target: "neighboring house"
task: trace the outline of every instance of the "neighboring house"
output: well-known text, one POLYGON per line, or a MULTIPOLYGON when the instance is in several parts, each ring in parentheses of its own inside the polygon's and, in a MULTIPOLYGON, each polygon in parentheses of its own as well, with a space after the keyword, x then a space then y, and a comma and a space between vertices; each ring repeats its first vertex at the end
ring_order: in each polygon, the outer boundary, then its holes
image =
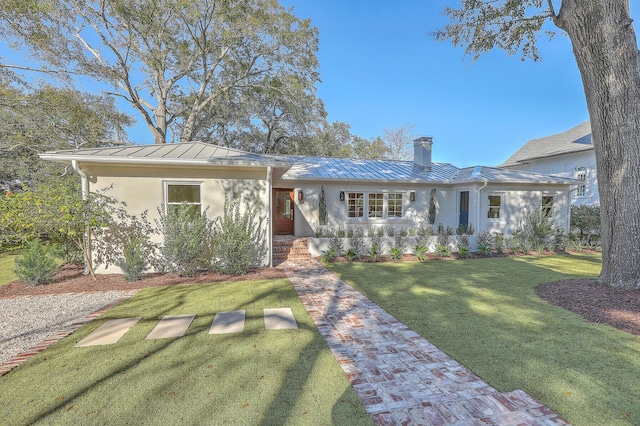
POLYGON ((517 229, 526 210, 543 208, 554 220, 556 226, 567 228, 569 224, 569 188, 576 180, 561 177, 481 166, 460 169, 448 163, 431 163, 432 138, 420 138, 414 142, 414 161, 357 160, 353 159, 260 155, 198 142, 160 145, 149 145, 56 151, 40 154, 42 159, 68 164, 81 176, 84 193, 111 187, 109 194, 126 203, 129 213, 137 215, 147 210, 151 221, 157 218, 157 207, 186 202, 198 206, 212 219, 222 214, 225 197, 255 201, 259 207, 259 214, 269 219, 267 233, 269 252, 263 263, 272 264, 273 236, 281 234, 312 238, 320 225, 320 210, 326 210, 326 226, 334 228, 361 227, 365 228, 380 227, 412 228, 428 223, 430 206, 435 208, 434 224, 455 227, 472 223, 475 229, 510 234, 517 229), (322 198, 327 209, 321 209, 322 198))
POLYGON ((572 187, 571 203, 575 205, 599 205, 599 197, 595 155, 591 139, 591 131, 590 122, 587 121, 563 133, 531 140, 523 146, 502 164, 497 167, 514 170, 519 170, 573 178, 583 182, 572 187))

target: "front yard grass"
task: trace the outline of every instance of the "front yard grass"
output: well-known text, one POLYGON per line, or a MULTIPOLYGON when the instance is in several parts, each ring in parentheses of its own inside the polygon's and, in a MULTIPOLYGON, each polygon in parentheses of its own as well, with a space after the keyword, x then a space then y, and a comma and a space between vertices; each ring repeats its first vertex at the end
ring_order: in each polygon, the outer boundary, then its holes
POLYGON ((0 256, 0 286, 8 283, 18 279, 18 278, 14 271, 15 265, 15 260, 17 256, 17 253, 2 253, 0 256))
POLYGON ((0 416, 4 424, 171 424, 210 425, 214 424, 273 425, 372 424, 369 417, 287 279, 148 288, 0 378, 0 393, 3 397, 0 416), (77 348, 72 346, 109 319, 143 316, 143 319, 118 341, 111 345, 77 348), (198 314, 184 337, 158 340, 144 340, 147 335, 164 315, 198 314), (224 335, 207 335, 216 311, 247 310, 247 317, 244 332, 224 335), (263 308, 291 307, 299 327, 295 330, 264 330, 263 308))
POLYGON ((575 425, 640 425, 640 338, 605 325, 588 323, 579 316, 552 305, 536 296, 534 289, 540 283, 576 277, 597 277, 602 262, 600 255, 576 255, 532 257, 518 257, 448 261, 389 263, 338 263, 328 266, 351 285, 500 391, 522 389, 575 425))

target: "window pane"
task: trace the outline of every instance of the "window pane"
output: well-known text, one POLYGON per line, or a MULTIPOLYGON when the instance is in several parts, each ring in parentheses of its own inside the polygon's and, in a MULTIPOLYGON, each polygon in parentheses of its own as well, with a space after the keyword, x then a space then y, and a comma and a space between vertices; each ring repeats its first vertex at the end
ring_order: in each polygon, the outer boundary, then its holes
POLYGON ((388 194, 388 217, 402 217, 402 194, 388 194))
POLYGON ((501 196, 490 195, 489 197, 488 195, 489 203, 489 207, 487 215, 488 218, 497 219, 495 218, 500 218, 501 196))
POLYGON ((200 185, 184 184, 169 184, 167 187, 167 203, 179 203, 183 202, 192 203, 200 203, 200 185))
POLYGON ((369 208, 369 212, 368 216, 371 218, 383 218, 383 204, 384 202, 382 193, 373 193, 369 194, 368 201, 369 208))
POLYGON ((552 196, 543 196, 542 199, 542 210, 544 217, 551 217, 553 212, 554 197, 552 196))
POLYGON ((348 217, 352 218, 363 217, 363 213, 364 193, 348 193, 348 217))

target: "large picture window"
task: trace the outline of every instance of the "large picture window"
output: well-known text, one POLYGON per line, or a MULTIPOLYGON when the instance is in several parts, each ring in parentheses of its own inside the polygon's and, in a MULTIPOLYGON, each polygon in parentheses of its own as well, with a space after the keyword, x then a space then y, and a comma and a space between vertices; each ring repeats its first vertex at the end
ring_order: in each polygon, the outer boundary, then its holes
POLYGON ((200 183, 166 183, 165 190, 167 212, 175 209, 184 204, 189 205, 194 214, 202 214, 201 192, 202 186, 200 183))
POLYGON ((348 218, 388 219, 403 217, 403 202, 404 198, 402 193, 379 193, 347 192, 348 218), (366 205, 366 217, 364 208, 366 205))

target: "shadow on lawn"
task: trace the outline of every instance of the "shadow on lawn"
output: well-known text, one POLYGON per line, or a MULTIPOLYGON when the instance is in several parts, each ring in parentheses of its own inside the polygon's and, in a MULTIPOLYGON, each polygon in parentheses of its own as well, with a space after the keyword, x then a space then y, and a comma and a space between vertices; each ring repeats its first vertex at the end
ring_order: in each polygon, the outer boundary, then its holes
MULTIPOLYGON (((208 309, 196 308, 209 293, 204 287, 176 286, 140 293, 5 376, 2 380, 17 381, 13 386, 28 386, 38 391, 26 393, 35 403, 22 414, 21 422, 28 423, 56 421, 81 418, 84 423, 136 423, 140 422, 204 424, 238 422, 248 424, 266 424, 305 423, 300 405, 308 405, 309 419, 317 408, 309 402, 336 405, 327 407, 327 415, 345 415, 336 422, 349 423, 349 415, 366 413, 347 383, 341 396, 338 387, 317 390, 317 383, 325 378, 327 350, 326 344, 297 298, 292 299, 293 290, 267 285, 250 297, 232 294, 239 287, 233 282, 208 309), (142 320, 115 345, 77 348, 71 346, 107 320, 142 315, 142 320), (164 315, 196 312, 197 316, 184 337, 145 341, 146 336, 164 315), (208 329, 216 312, 241 309, 247 310, 245 332, 223 335, 208 335, 208 329), (293 301, 298 305, 291 304, 298 324, 298 330, 264 331, 262 308, 284 306, 293 301), (36 384, 30 381, 34 376, 40 378, 36 384)), ((0 409, 9 413, 19 406, 0 409)), ((336 364, 333 370, 342 373, 336 364)))
POLYGON ((529 257, 467 260, 463 261, 368 265, 342 264, 332 267, 347 282, 500 391, 522 389, 574 424, 640 424, 640 391, 637 384, 640 379, 640 338, 607 326, 585 322, 582 317, 549 304, 535 295, 535 288, 539 283, 579 277, 592 277, 599 273, 598 257, 579 255, 567 256, 529 257))

